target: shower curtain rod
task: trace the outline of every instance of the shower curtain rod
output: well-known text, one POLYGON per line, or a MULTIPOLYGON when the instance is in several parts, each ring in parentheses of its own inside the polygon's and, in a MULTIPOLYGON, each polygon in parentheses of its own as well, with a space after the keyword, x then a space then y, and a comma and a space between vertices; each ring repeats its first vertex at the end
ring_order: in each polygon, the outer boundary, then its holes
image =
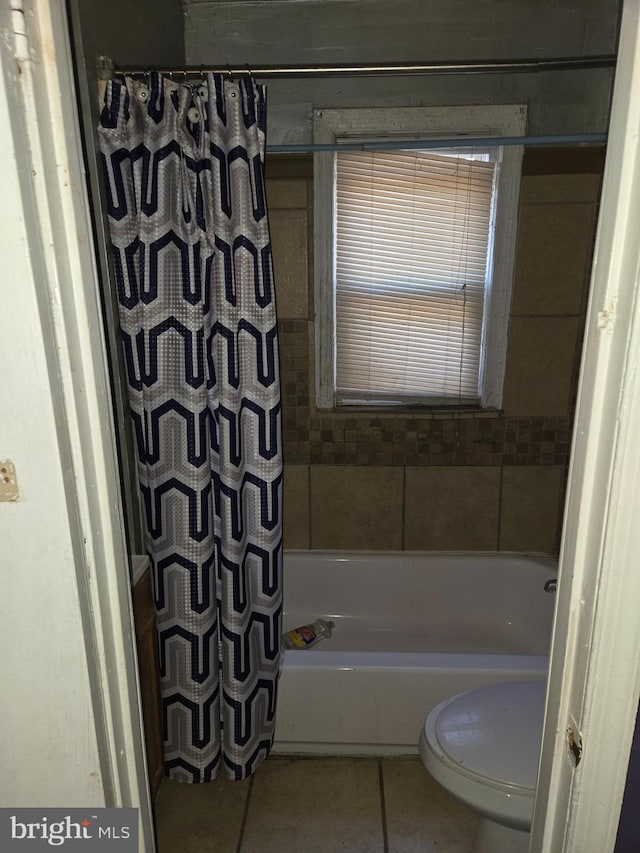
MULTIPOLYGON (((226 75, 233 77, 248 75, 272 79, 349 76, 432 75, 519 73, 569 70, 583 70, 615 67, 617 56, 613 54, 580 57, 515 59, 507 60, 427 63, 416 62, 375 64, 275 66, 220 66, 216 67, 194 66, 177 67, 116 66, 109 56, 98 56, 99 77, 102 84, 113 75, 140 77, 155 71, 163 75, 198 79, 209 73, 226 75)), ((540 136, 490 137, 420 140, 389 140, 385 142, 346 142, 323 144, 283 144, 267 145, 267 153, 302 153, 405 149, 433 149, 447 147, 462 147, 518 145, 563 145, 568 144, 593 145, 606 143, 606 133, 540 136)))
POLYGON ((131 76, 144 76, 153 70, 167 76, 200 77, 208 73, 228 75, 234 77, 250 74, 254 77, 267 78, 291 78, 360 75, 365 76, 482 74, 503 73, 527 73, 548 71, 579 70, 614 67, 616 63, 616 55, 609 54, 582 57, 511 59, 487 61, 483 60, 457 62, 453 61, 433 63, 428 62, 333 64, 314 65, 264 66, 220 66, 216 67, 188 66, 181 68, 119 67, 103 56, 102 68, 109 73, 131 76))
POLYGON ((586 145, 604 145, 607 140, 607 133, 558 134, 558 135, 502 137, 468 137, 400 140, 396 139, 369 142, 365 141, 355 142, 275 144, 266 146, 266 152, 270 154, 289 153, 303 154, 344 151, 386 151, 393 150, 459 148, 525 145, 532 146, 586 145))

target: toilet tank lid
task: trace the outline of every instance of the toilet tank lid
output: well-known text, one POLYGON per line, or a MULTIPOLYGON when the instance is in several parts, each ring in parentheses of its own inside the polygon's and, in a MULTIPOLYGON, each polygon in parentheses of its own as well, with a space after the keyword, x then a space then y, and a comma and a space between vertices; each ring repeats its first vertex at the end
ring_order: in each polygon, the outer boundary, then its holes
POLYGON ((463 693, 451 700, 441 711, 436 721, 435 732, 440 747, 450 760, 470 772, 500 784, 533 789, 536 783, 544 714, 545 682, 540 680, 520 682, 508 682, 490 685, 463 693))

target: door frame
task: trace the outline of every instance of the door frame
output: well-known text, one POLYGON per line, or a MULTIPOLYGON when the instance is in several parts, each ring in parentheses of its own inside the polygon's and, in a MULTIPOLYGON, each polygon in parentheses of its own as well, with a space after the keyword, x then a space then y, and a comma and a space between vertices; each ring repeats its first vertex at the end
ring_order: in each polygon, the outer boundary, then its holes
MULTIPOLYGON (((48 369, 56 395, 57 429, 74 550, 75 574, 93 711, 85 726, 95 732, 99 759, 99 774, 106 807, 139 809, 139 852, 152 853, 155 849, 151 802, 147 773, 131 593, 130 562, 125 531, 113 408, 77 104, 70 37, 65 0, 12 0, 11 25, 3 30, 3 38, 11 42, 15 71, 8 78, 16 107, 10 121, 19 128, 26 144, 17 152, 15 167, 22 178, 23 195, 16 202, 16 216, 28 213, 29 237, 38 257, 36 286, 42 307, 41 314, 27 318, 32 327, 41 326, 44 339, 51 342, 48 369)), ((2 367, 20 376, 20 362, 16 358, 2 367)))
POLYGON ((624 4, 602 194, 595 247, 560 556, 558 594, 552 645, 545 720, 531 846, 534 851, 604 852, 614 850, 640 690, 640 576, 638 561, 640 550, 640 316, 639 304, 640 235, 640 1, 627 0, 624 4), (570 736, 581 751, 579 764, 570 746, 570 736))

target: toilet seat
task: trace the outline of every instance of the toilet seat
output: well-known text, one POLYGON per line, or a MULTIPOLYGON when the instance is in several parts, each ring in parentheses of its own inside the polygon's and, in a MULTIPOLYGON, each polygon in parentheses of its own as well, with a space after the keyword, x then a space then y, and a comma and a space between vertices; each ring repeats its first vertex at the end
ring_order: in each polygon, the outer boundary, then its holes
POLYGON ((505 825, 524 830, 530 827, 537 774, 544 713, 545 681, 536 680, 524 682, 507 682, 483 687, 449 698, 434 708, 427 717, 420 739, 420 755, 431 775, 453 794, 487 817, 505 825))
POLYGON ((435 733, 439 747, 449 760, 477 776, 492 782, 510 787, 535 789, 543 721, 545 685, 542 681, 526 682, 510 682, 487 686, 461 694, 440 706, 435 725, 435 733))

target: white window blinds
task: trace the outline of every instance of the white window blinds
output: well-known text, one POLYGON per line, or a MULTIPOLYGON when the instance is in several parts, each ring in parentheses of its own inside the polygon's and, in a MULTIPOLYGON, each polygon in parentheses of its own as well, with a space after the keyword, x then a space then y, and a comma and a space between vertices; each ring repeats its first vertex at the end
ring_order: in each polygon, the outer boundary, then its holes
POLYGON ((420 400, 453 404, 478 402, 485 289, 489 271, 496 152, 462 150, 452 151, 347 152, 336 154, 336 388, 338 402, 386 402, 420 400))

